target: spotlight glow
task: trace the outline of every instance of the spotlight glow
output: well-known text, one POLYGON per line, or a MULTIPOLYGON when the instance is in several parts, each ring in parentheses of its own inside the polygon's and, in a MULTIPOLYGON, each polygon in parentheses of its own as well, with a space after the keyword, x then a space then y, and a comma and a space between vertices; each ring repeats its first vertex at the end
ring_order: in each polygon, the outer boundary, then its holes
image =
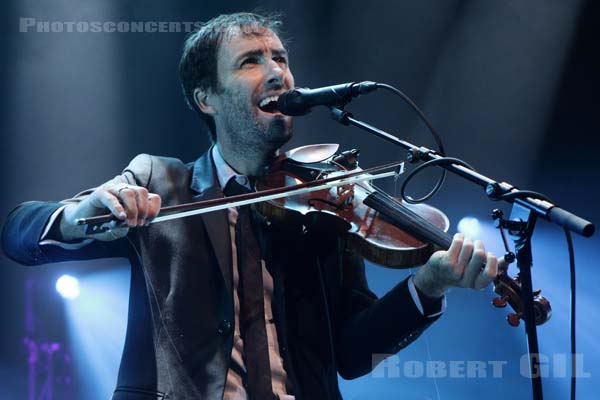
POLYGON ((67 299, 72 300, 78 297, 80 293, 79 281, 74 277, 70 275, 62 275, 56 282, 56 290, 63 298, 67 299))
POLYGON ((457 227, 458 231, 462 233, 467 237, 474 239, 478 239, 480 235, 481 231, 480 224, 477 218, 471 217, 463 217, 459 222, 457 227))
POLYGON ((76 301, 64 301, 65 315, 68 327, 71 347, 73 352, 73 368, 76 372, 74 377, 86 395, 86 400, 104 400, 110 398, 113 393, 124 343, 127 321, 129 288, 130 284, 130 265, 121 259, 100 259, 90 261, 90 266, 94 266, 91 272, 84 272, 79 277, 81 294, 76 301))

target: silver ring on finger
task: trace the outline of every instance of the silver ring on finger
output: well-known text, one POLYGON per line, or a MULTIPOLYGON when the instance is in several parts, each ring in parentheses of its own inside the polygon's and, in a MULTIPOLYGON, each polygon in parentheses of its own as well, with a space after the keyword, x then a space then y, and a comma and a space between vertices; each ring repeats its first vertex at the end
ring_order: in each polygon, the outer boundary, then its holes
POLYGON ((120 196, 121 191, 125 189, 130 189, 130 187, 126 185, 125 185, 121 187, 117 190, 117 196, 120 196))

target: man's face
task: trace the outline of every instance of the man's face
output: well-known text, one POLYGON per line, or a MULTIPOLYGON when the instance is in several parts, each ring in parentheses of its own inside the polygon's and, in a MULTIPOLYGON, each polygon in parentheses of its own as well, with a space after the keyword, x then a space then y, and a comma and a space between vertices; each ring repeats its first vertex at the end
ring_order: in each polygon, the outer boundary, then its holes
POLYGON ((236 32, 224 39, 219 48, 217 59, 217 73, 220 89, 211 95, 215 121, 217 128, 217 141, 221 146, 225 145, 234 146, 238 149, 257 150, 273 152, 290 139, 292 132, 292 124, 291 117, 281 114, 269 106, 270 98, 276 100, 276 96, 294 87, 294 79, 288 64, 288 55, 279 38, 270 30, 262 29, 252 35, 236 32))

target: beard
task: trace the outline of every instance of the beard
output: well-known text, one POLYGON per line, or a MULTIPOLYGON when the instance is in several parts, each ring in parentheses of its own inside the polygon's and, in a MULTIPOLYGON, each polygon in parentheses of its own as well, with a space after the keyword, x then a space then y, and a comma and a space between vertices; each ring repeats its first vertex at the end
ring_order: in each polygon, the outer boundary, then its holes
POLYGON ((275 116, 260 112, 256 106, 250 103, 248 97, 226 89, 221 94, 222 101, 221 106, 222 114, 220 127, 222 132, 217 132, 217 140, 226 141, 232 146, 245 152, 258 155, 273 154, 291 138, 293 132, 291 119, 287 117, 275 116))

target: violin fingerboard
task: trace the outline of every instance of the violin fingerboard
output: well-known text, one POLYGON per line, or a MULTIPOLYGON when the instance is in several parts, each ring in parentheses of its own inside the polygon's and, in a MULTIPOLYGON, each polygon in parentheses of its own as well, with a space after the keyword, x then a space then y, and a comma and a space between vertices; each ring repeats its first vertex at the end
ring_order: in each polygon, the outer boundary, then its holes
POLYGON ((396 226, 418 239, 427 243, 433 243, 445 250, 449 248, 452 241, 452 236, 405 206, 397 200, 390 196, 381 192, 375 191, 365 198, 363 202, 366 206, 370 207, 382 214, 396 226))

